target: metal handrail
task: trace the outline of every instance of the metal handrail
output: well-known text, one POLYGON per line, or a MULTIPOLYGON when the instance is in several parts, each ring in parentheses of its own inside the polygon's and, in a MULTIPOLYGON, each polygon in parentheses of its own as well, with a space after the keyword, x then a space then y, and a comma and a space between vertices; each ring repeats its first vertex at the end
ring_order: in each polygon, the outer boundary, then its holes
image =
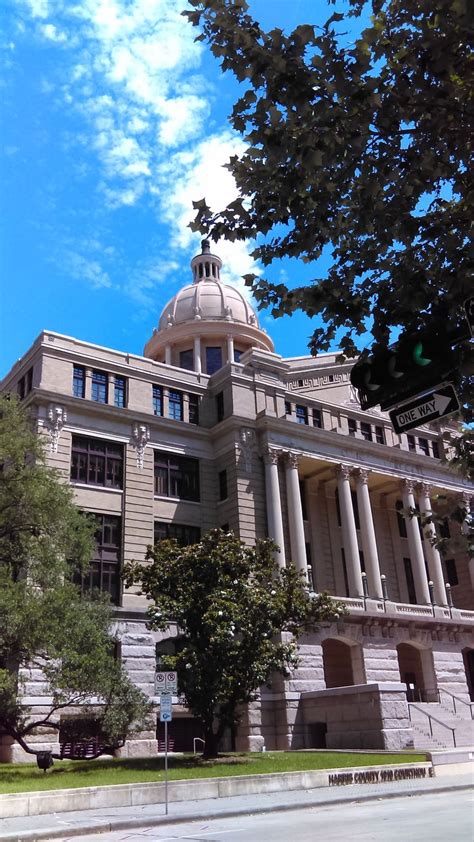
POLYGON ((456 701, 461 703, 469 707, 471 715, 471 719, 474 719, 474 712, 473 714, 474 703, 465 700, 457 696, 446 689, 441 687, 442 688, 438 688, 438 697, 440 701, 440 693, 443 692, 450 696, 453 701, 453 709, 456 714, 457 712, 456 705, 456 701))
POLYGON ((205 747, 205 740, 201 738, 197 737, 194 737, 193 740, 193 752, 195 756, 196 754, 196 742, 201 742, 205 747))
POLYGON ((408 703, 409 718, 412 722, 411 713, 411 706, 429 718, 430 733, 433 738, 433 732, 432 721, 436 722, 443 727, 446 728, 452 732, 453 744, 455 748, 457 747, 455 733, 455 728, 452 727, 441 721, 413 703, 408 703))

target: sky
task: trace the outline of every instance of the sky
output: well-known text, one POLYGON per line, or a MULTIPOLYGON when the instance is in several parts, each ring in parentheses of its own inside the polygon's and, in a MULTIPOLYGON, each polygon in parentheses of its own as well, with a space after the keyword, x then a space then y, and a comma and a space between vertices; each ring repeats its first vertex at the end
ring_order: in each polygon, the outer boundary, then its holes
MULTIPOLYGON (((0 174, 2 184, 0 246, 0 378, 22 356, 43 328, 140 355, 168 299, 191 279, 189 260, 200 251, 200 237, 187 227, 193 216, 192 201, 205 197, 215 211, 236 196, 233 180, 222 165, 244 146, 242 140, 231 128, 227 118, 239 92, 232 74, 223 74, 206 45, 194 41, 197 31, 180 15, 186 0, 0 0, 1 98, 0 174)), ((301 23, 323 23, 334 9, 321 0, 250 0, 250 12, 264 27, 290 30, 301 23)), ((267 311, 259 314, 260 322, 274 340, 277 352, 289 357, 308 353, 307 344, 315 325, 301 313, 275 321, 267 311)), ((241 276, 250 271, 263 273, 250 256, 253 244, 220 242, 212 248, 224 261, 223 281, 244 288, 241 276)), ((316 271, 294 260, 276 263, 265 276, 294 287, 309 279, 316 271)))

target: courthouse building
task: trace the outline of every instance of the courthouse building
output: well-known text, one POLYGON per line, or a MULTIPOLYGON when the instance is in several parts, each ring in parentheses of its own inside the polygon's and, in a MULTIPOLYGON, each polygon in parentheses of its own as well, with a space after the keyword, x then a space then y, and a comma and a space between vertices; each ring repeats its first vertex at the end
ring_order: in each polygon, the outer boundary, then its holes
MULTIPOLYGON (((176 628, 164 634, 146 629, 146 602, 136 588, 125 589, 120 575, 124 562, 143 559, 148 545, 167 536, 191 544, 213 526, 232 531, 248 544, 268 535, 279 545, 278 564, 295 566, 307 576, 310 590, 333 594, 344 602, 348 614, 301 639, 299 666, 289 678, 277 677, 244 712, 232 743, 237 749, 338 748, 395 748, 473 743, 470 700, 474 700, 473 570, 463 549, 459 524, 446 520, 441 531, 452 538, 444 557, 432 543, 434 526, 422 528, 418 517, 406 517, 410 508, 428 513, 439 494, 468 510, 473 487, 445 463, 457 425, 427 424, 407 434, 395 434, 386 414, 375 409, 363 413, 349 379, 351 363, 338 364, 336 354, 282 358, 254 312, 237 289, 220 282, 221 262, 204 240, 202 250, 191 262, 192 276, 165 307, 141 357, 45 330, 0 384, 1 391, 17 391, 36 418, 50 461, 73 487, 78 507, 97 515, 98 543, 84 587, 96 586, 108 592, 115 607, 118 653, 136 684, 153 697, 155 668, 164 653, 173 652, 176 628)), ((201 730, 177 697, 170 732, 175 750, 190 750, 201 730)), ((130 739, 121 754, 155 754, 161 739, 159 730, 130 739)), ((41 712, 41 676, 28 675, 25 701, 41 712)), ((22 759, 21 749, 13 746, 8 757, 22 759)), ((48 748, 44 734, 37 742, 48 748)))

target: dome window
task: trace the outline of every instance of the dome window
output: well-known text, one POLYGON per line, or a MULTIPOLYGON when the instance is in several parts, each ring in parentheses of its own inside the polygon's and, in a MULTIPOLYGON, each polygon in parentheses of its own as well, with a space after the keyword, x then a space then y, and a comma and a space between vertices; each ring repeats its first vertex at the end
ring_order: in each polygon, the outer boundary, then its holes
POLYGON ((207 374, 212 374, 219 370, 222 366, 222 347, 217 347, 207 346, 206 349, 206 370, 207 374))

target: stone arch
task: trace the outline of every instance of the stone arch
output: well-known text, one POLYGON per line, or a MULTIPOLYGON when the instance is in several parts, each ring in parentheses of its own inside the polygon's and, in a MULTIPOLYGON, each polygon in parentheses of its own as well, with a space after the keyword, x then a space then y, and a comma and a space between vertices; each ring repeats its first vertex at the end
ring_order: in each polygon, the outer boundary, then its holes
POLYGON ((348 638, 338 638, 326 638, 322 643, 323 665, 326 688, 330 688, 357 685, 366 683, 364 664, 361 644, 348 638))
POLYGON ((397 644, 397 654, 401 681, 407 686, 407 700, 414 702, 438 702, 436 673, 434 666, 432 650, 413 641, 397 644))
POLYGON ((463 660, 469 694, 471 701, 474 701, 474 648, 470 647, 465 647, 462 651, 463 660))

